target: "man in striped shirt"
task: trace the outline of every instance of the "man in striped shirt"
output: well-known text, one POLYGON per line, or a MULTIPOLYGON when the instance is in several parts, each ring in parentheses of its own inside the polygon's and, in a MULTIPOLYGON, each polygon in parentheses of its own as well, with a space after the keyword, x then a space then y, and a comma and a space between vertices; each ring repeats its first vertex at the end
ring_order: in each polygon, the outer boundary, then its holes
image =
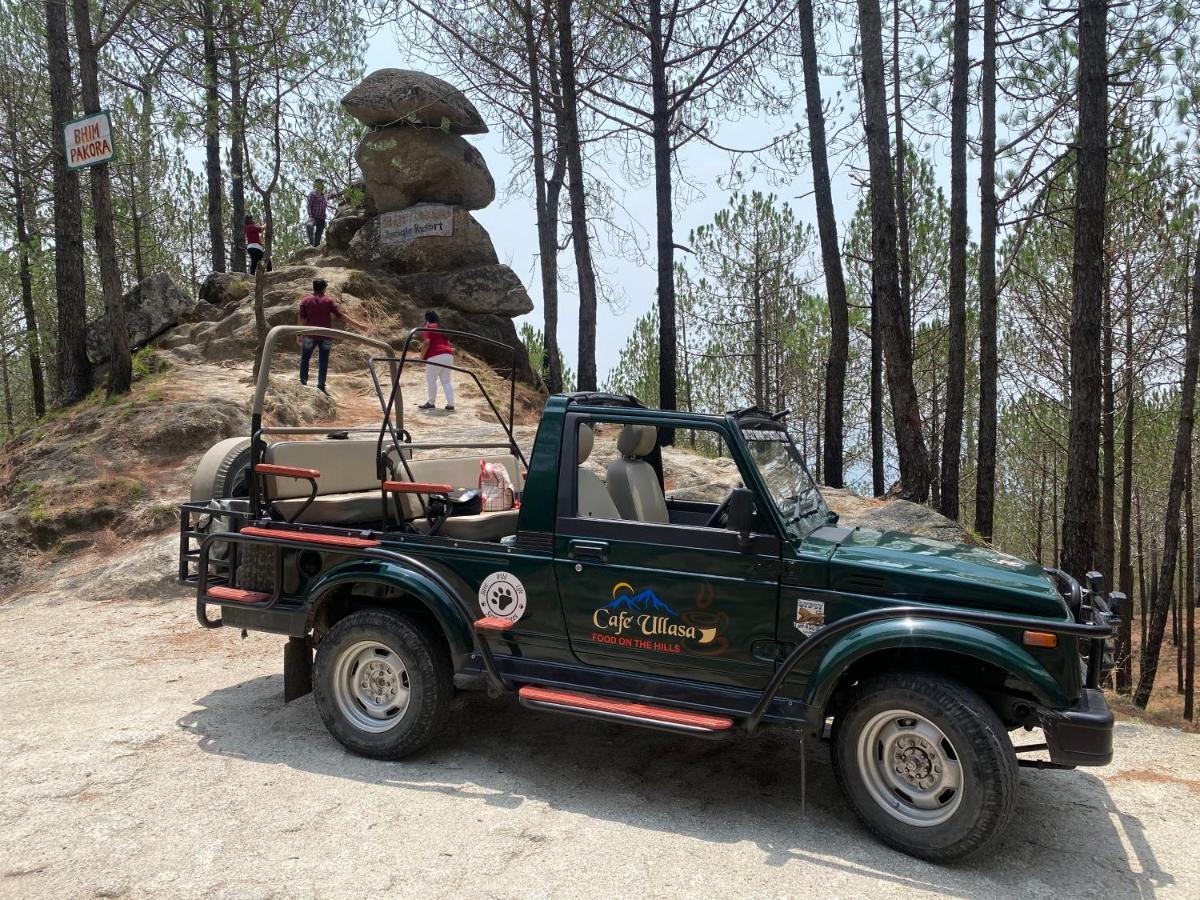
POLYGON ((319 178, 314 181, 314 188, 308 195, 306 201, 306 233, 309 244, 313 247, 320 246, 326 225, 328 200, 324 192, 325 184, 323 180, 319 178))

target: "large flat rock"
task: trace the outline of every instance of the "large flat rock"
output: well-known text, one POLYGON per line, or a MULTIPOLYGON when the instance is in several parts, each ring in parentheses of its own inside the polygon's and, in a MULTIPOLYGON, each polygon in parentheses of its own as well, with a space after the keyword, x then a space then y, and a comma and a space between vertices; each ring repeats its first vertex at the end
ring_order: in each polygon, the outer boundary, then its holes
POLYGON ((405 292, 418 297, 429 306, 449 308, 467 314, 505 316, 511 318, 532 312, 533 303, 522 282, 507 265, 495 264, 448 272, 423 272, 398 278, 398 282, 405 292))
POLYGON ((381 269, 399 274, 423 272, 440 272, 498 264, 498 258, 490 237, 485 229, 464 209, 432 204, 421 204, 406 211, 385 214, 367 220, 357 231, 348 246, 350 257, 368 269, 381 269), (422 225, 423 216, 428 216, 428 225, 422 225))
POLYGON ((393 126, 372 131, 360 141, 356 156, 368 188, 369 212, 379 213, 405 209, 422 202, 447 204, 471 210, 484 208, 495 199, 495 183, 481 154, 462 137, 437 130, 400 126, 393 126))
MULTIPOLYGON (((173 282, 168 274, 158 273, 148 277, 123 296, 130 349, 135 351, 188 317, 195 305, 195 299, 173 282)), ((106 316, 101 316, 87 324, 87 343, 89 355, 98 364, 106 363, 109 358, 108 332, 106 316)))
POLYGON ((383 126, 404 122, 440 128, 444 125, 450 132, 457 134, 484 134, 488 129, 477 109, 461 91, 442 79, 417 71, 387 68, 374 71, 342 98, 341 103, 348 113, 364 124, 371 126, 383 126))

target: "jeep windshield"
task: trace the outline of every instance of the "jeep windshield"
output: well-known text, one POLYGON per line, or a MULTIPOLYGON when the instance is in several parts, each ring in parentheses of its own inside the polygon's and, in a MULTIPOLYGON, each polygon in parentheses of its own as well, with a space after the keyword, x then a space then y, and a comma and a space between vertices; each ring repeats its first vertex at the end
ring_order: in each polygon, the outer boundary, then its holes
POLYGON ((780 423, 766 420, 740 422, 743 438, 749 450, 751 459, 757 467, 788 528, 798 539, 802 539, 816 528, 828 522, 830 512, 806 466, 802 455, 789 433, 780 423))

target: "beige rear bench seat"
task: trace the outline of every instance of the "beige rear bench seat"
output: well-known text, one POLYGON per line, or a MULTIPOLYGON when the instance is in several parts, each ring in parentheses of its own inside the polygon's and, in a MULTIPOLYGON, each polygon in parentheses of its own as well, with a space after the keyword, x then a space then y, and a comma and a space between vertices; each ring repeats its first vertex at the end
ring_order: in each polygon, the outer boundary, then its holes
MULTIPOLYGON (((376 475, 376 441, 283 441, 269 446, 264 455, 266 463, 319 470, 317 497, 298 519, 300 523, 346 526, 378 522, 382 513, 380 483, 376 475)), ((415 459, 409 462, 413 481, 450 484, 459 489, 475 489, 478 484, 480 459, 504 464, 516 490, 522 490, 523 482, 518 461, 512 454, 415 459)), ((516 509, 449 518, 441 527, 439 534, 456 539, 489 541, 515 534, 518 513, 516 509)), ((266 478, 266 495, 280 515, 290 517, 306 502, 310 488, 306 481, 271 476, 266 478)), ((402 508, 418 530, 429 528, 415 495, 400 495, 402 508)), ((399 466, 394 478, 405 479, 404 468, 399 466)))

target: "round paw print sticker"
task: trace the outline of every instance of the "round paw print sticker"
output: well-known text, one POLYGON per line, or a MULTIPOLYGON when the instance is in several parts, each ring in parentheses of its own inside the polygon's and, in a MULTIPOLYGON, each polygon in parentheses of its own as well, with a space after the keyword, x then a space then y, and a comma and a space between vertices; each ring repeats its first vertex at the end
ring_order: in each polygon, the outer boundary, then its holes
POLYGON ((505 619, 516 623, 523 615, 526 608, 526 591, 520 580, 510 573, 501 571, 493 573, 479 587, 479 602, 483 616, 505 619))

